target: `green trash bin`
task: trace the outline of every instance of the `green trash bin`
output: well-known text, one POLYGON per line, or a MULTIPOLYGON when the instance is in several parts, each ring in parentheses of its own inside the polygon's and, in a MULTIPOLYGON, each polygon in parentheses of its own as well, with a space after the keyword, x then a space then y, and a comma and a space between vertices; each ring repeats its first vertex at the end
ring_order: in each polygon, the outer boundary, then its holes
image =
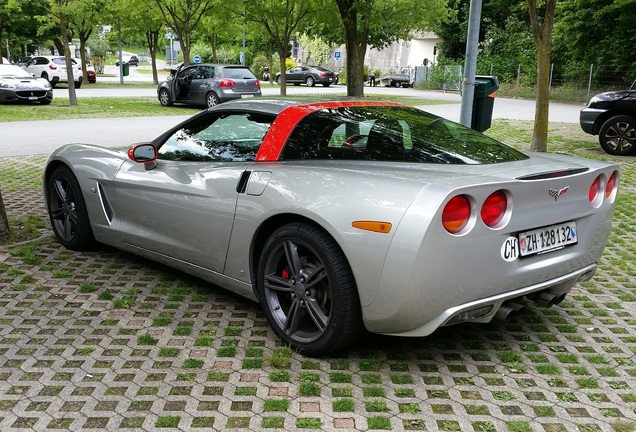
POLYGON ((129 64, 127 63, 123 63, 122 66, 122 72, 123 76, 128 76, 129 74, 129 64))
POLYGON ((499 86, 498 78, 495 76, 475 76, 475 83, 476 81, 474 96, 471 124, 471 128, 480 132, 487 130, 491 125, 493 109, 494 105, 495 93, 499 86))

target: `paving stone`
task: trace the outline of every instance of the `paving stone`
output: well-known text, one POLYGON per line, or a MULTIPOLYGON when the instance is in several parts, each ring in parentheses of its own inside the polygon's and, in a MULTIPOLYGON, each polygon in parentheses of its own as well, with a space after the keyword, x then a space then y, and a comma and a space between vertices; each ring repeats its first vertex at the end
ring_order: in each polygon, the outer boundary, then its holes
MULTIPOLYGON (((578 153, 619 161, 622 171, 621 191, 611 238, 594 280, 577 285, 562 304, 546 310, 527 302, 525 317, 509 323, 468 324, 442 329, 428 337, 411 339, 372 336, 351 350, 321 359, 310 359, 291 352, 283 364, 271 361, 273 353, 284 349, 268 325, 259 305, 164 266, 112 249, 83 252, 65 250, 47 233, 32 246, 35 259, 26 259, 15 254, 17 247, 0 248, 0 431, 38 430, 276 430, 338 430, 585 431, 636 430, 636 285, 632 258, 636 255, 636 229, 633 225, 636 160, 604 156, 593 141, 578 153)), ((40 189, 5 190, 0 179, 0 187, 10 217, 38 216, 46 221, 46 211, 40 189)), ((43 166, 44 156, 0 159, 0 170, 10 166, 17 178, 35 170, 19 170, 19 166, 43 166)), ((582 133, 570 125, 556 128, 554 133, 578 136, 582 133)))

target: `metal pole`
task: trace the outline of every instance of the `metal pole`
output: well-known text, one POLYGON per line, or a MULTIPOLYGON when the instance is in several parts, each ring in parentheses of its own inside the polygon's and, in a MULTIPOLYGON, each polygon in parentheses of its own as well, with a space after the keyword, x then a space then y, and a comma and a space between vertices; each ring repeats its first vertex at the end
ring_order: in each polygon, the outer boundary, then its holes
POLYGON ((479 34, 479 28, 481 12, 482 0, 471 0, 469 14, 469 23, 467 35, 467 40, 464 76, 460 117, 460 123, 465 126, 470 127, 472 122, 472 111, 475 88, 475 81, 477 57, 477 53, 479 34))
POLYGON ((243 26, 242 35, 242 50, 243 54, 241 58, 241 65, 245 66, 245 58, 246 40, 246 36, 245 29, 243 26))
POLYGON ((123 64, 122 47, 121 26, 120 18, 118 18, 118 40, 119 62, 119 66, 120 84, 122 85, 124 84, 123 69, 123 64))
POLYGON ((585 102, 586 102, 587 104, 590 99, 591 85, 593 74, 593 64, 591 64, 590 67, 590 72, 588 81, 587 98, 585 102))
POLYGON ((516 86, 516 94, 515 98, 517 98, 519 97, 520 85, 521 64, 518 65, 518 70, 516 86))

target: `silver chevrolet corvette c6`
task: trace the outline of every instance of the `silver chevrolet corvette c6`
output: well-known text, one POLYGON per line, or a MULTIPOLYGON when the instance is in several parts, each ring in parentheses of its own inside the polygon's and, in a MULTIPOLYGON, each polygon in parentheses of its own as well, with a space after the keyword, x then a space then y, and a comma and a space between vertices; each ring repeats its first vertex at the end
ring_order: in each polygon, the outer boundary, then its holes
POLYGON ((365 331, 402 336, 425 336, 443 326, 469 321, 485 323, 495 319, 507 320, 522 308, 523 297, 546 307, 560 302, 576 283, 592 278, 609 234, 617 196, 619 172, 618 165, 560 154, 525 154, 462 126, 411 107, 393 103, 357 100, 305 103, 259 99, 226 103, 199 113, 148 143, 137 144, 126 152, 80 144, 65 145, 50 156, 44 173, 44 190, 52 227, 61 245, 78 251, 103 243, 167 264, 259 302, 273 329, 286 344, 308 355, 323 355, 349 346, 365 331))

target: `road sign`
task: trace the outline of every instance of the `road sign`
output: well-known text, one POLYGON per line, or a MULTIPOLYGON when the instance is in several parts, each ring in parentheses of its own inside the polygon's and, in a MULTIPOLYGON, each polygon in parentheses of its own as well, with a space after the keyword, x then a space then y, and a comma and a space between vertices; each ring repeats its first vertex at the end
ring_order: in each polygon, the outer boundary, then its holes
POLYGON ((334 58, 336 59, 340 59, 341 57, 341 52, 337 51, 335 51, 334 54, 334 58))
POLYGON ((200 63, 201 61, 201 57, 199 55, 195 55, 193 58, 193 62, 196 63, 200 63))

